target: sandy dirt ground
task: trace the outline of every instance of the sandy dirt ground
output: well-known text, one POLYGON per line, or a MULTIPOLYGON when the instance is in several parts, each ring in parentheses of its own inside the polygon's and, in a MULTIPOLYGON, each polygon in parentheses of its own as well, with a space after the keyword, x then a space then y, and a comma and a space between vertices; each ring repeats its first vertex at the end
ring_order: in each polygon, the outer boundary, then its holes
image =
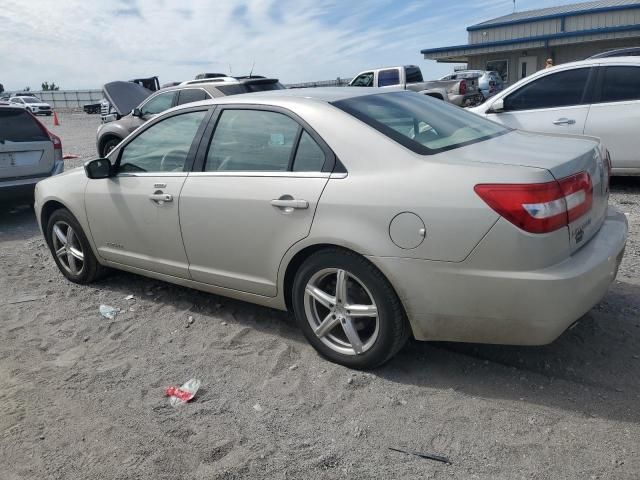
MULTIPOLYGON (((40 479, 373 479, 636 479, 640 477, 640 179, 617 179, 613 186, 612 202, 630 215, 631 235, 618 278, 603 301, 552 345, 534 348, 411 342, 390 364, 369 373, 356 372, 320 359, 306 342, 288 314, 119 272, 91 286, 73 286, 57 271, 29 208, 0 209, 0 478, 9 480, 40 479), (181 383, 195 376, 204 382, 194 402, 179 408, 170 407, 163 388, 181 383), (442 454, 450 458, 450 465, 391 451, 389 447, 442 454), (100 303, 123 309, 114 320, 105 319, 97 313, 100 303)), ((61 127, 52 127, 62 138, 65 152, 82 155, 68 165, 72 167, 93 154, 97 116, 64 114, 61 127)))

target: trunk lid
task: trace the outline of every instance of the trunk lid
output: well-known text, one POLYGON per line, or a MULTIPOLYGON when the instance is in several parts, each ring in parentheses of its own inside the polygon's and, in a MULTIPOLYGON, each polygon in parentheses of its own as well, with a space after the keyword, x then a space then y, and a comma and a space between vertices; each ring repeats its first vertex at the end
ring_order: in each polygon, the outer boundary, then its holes
POLYGON ((568 225, 571 252, 576 251, 597 233, 605 219, 608 206, 609 190, 609 176, 607 162, 599 139, 593 137, 534 133, 520 131, 516 130, 489 140, 456 150, 465 161, 524 166, 548 170, 555 179, 559 180, 581 172, 588 172, 592 185, 592 208, 568 225))
POLYGON ((52 141, 45 130, 30 113, 23 109, 17 108, 0 108, 0 179, 4 180, 25 177, 45 176, 52 171, 54 164, 54 150, 52 141))
POLYGON ((120 116, 124 116, 128 114, 135 108, 145 99, 152 94, 152 91, 136 83, 123 81, 115 81, 103 85, 103 94, 120 116))

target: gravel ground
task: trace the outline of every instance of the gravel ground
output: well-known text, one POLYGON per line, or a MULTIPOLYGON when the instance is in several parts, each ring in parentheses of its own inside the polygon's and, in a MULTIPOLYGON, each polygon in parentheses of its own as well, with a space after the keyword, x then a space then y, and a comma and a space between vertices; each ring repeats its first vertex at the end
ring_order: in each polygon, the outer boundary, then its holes
MULTIPOLYGON (((266 478, 273 479, 391 478, 522 479, 637 479, 640 475, 640 244, 640 179, 615 179, 611 201, 629 215, 631 234, 618 278, 603 301, 552 345, 534 348, 411 342, 391 363, 371 373, 355 372, 319 359, 287 314, 119 272, 92 286, 73 286, 58 273, 28 208, 0 211, 0 477, 8 479, 158 479, 169 478, 214 479, 266 478), (177 408, 169 406, 162 389, 196 376, 204 382, 193 403, 177 408), (448 456, 451 466, 389 450, 389 446, 448 456), (123 309, 113 321, 102 318, 98 313, 100 303, 123 309)), ((64 152, 82 156, 68 164, 74 167, 93 155, 97 116, 61 114, 61 126, 51 128, 62 137, 64 152)))

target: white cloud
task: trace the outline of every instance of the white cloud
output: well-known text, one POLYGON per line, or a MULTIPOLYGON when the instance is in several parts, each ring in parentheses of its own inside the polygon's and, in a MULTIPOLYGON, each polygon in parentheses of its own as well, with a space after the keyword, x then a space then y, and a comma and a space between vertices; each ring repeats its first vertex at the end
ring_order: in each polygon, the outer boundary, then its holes
MULTIPOLYGON (((98 88, 107 81, 155 75, 163 82, 188 79, 203 71, 228 71, 231 64, 234 74, 247 74, 255 60, 255 73, 276 77, 285 82, 320 80, 352 75, 365 68, 382 65, 414 63, 422 66, 426 76, 436 77, 452 68, 446 65, 425 64, 419 52, 423 48, 466 42, 465 27, 477 21, 509 13, 513 2, 502 0, 483 2, 443 2, 439 0, 370 0, 366 2, 352 2, 344 0, 255 0, 243 2, 236 0, 126 0, 104 1, 68 0, 4 0, 0 15, 0 82, 8 89, 18 89, 28 85, 37 90, 43 81, 53 81, 65 88, 98 88)), ((567 2, 526 0, 518 2, 533 8, 567 2)))

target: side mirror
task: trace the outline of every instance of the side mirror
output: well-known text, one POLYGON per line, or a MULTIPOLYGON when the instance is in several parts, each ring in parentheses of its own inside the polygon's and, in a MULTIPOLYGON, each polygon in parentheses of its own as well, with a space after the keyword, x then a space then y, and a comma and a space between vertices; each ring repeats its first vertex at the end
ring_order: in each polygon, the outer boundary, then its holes
POLYGON ((84 164, 84 167, 86 175, 89 179, 99 179, 108 178, 112 176, 112 167, 111 163, 108 159, 104 158, 100 158, 88 162, 84 164))
POLYGON ((139 117, 142 118, 143 116, 141 109, 137 107, 132 111, 132 115, 135 117, 139 117))
POLYGON ((499 113, 504 111, 504 99, 501 98, 493 102, 493 103, 487 113, 499 113))

